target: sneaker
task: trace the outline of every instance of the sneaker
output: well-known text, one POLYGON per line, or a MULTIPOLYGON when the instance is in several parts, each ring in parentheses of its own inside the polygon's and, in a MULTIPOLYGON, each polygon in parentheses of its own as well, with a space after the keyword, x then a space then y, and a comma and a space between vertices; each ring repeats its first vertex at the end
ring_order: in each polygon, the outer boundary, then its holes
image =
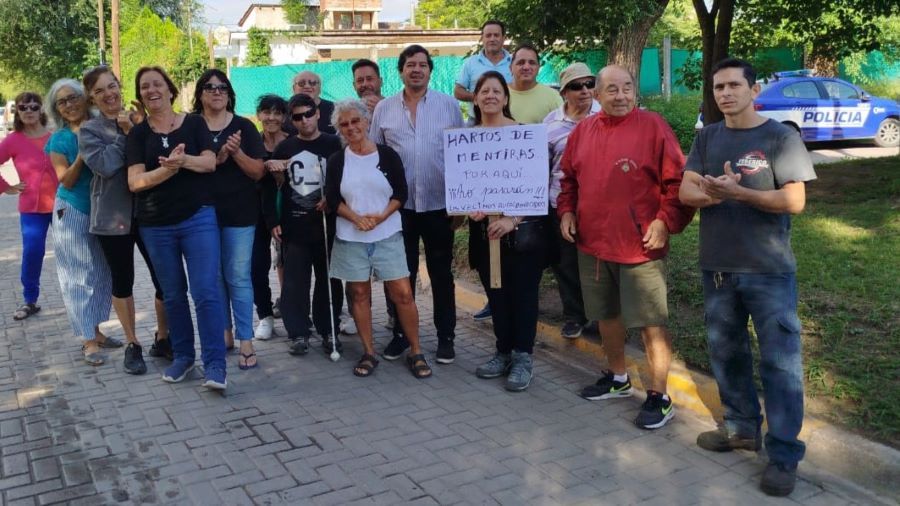
POLYGON ((580 396, 588 400, 598 400, 624 397, 628 397, 633 394, 633 390, 630 378, 623 382, 615 381, 613 372, 609 370, 605 370, 604 375, 593 385, 588 386, 583 389, 580 396))
POLYGON ((402 333, 394 336, 392 340, 384 350, 382 356, 387 360, 392 361, 401 357, 407 348, 409 348, 409 343, 407 338, 402 333))
POLYGON ((758 434, 753 437, 742 436, 737 434, 730 434, 724 427, 716 430, 704 432, 698 435, 697 440, 697 445, 705 450, 717 452, 726 452, 738 449, 757 451, 761 450, 761 436, 758 434))
POLYGON ((455 358, 454 341, 451 339, 439 339, 438 344, 435 361, 441 364, 450 364, 454 362, 455 358))
POLYGON ((794 489, 796 481, 796 466, 790 466, 785 464, 773 462, 768 462, 761 479, 760 488, 767 495, 780 497, 789 495, 794 489))
POLYGON ((486 304, 480 311, 476 312, 473 316, 473 321, 484 321, 488 320, 492 318, 492 314, 491 309, 489 304, 486 304))
POLYGON ((330 354, 334 351, 335 345, 339 354, 343 351, 343 346, 341 340, 337 336, 326 335, 322 340, 323 349, 326 354, 330 354))
POLYGON ((573 339, 581 337, 585 326, 574 321, 566 321, 561 330, 561 334, 563 338, 573 339))
POLYGON ((254 334, 254 338, 261 340, 267 340, 271 339, 273 335, 274 325, 274 319, 271 315, 260 320, 254 334))
POLYGON ((353 335, 357 334, 358 330, 355 322, 352 317, 348 317, 346 320, 342 320, 339 326, 339 332, 348 335, 353 335))
POLYGON ((289 350, 289 354, 298 356, 307 354, 309 350, 309 343, 308 345, 309 337, 307 336, 301 336, 299 337, 291 338, 291 342, 289 350))
POLYGON ((180 357, 178 360, 174 360, 172 364, 163 372, 162 380, 170 383, 177 383, 184 380, 194 367, 194 362, 180 357))
POLYGON ((278 297, 273 305, 273 316, 275 319, 279 319, 283 316, 281 315, 280 302, 280 297, 278 297))
POLYGON ((511 366, 511 356, 508 354, 496 353, 490 360, 476 369, 476 377, 483 379, 490 379, 500 377, 508 374, 511 366))
POLYGON ((670 420, 674 417, 674 407, 671 398, 665 399, 664 394, 653 390, 647 390, 647 400, 643 404, 634 422, 637 427, 649 430, 661 428, 670 420))
POLYGON ((165 339, 159 340, 157 331, 154 336, 154 342, 147 354, 152 357, 163 358, 172 361, 174 357, 170 339, 165 339))
POLYGON ((226 374, 225 369, 217 366, 212 366, 204 368, 205 378, 206 378, 202 385, 202 386, 212 390, 225 390, 227 386, 226 374))
POLYGON ((136 343, 129 343, 125 349, 124 354, 124 369, 126 373, 136 375, 141 375, 146 373, 147 369, 143 358, 142 347, 136 343))
POLYGON ((511 365, 505 386, 506 390, 515 392, 527 389, 531 382, 533 377, 533 358, 531 354, 523 352, 519 352, 513 351, 512 356, 511 365))

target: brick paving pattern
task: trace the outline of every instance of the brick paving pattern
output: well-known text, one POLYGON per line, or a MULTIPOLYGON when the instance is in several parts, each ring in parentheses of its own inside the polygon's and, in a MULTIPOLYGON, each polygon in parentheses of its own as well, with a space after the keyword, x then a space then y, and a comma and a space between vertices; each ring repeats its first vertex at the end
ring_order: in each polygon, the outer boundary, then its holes
MULTIPOLYGON (((149 373, 138 377, 123 374, 122 350, 112 350, 108 364, 95 368, 84 364, 62 307, 52 250, 49 246, 41 286, 41 313, 21 323, 11 317, 20 300, 19 267, 21 249, 15 198, 0 195, 0 446, 2 450, 0 505, 95 504, 417 504, 838 504, 867 503, 868 499, 836 484, 834 477, 805 470, 794 494, 787 500, 769 499, 756 489, 765 459, 750 453, 711 454, 694 446, 696 434, 712 426, 682 410, 669 426, 651 433, 632 426, 640 398, 593 403, 580 399, 575 392, 595 378, 538 351, 535 381, 525 393, 506 393, 501 380, 478 380, 472 372, 494 348, 489 326, 472 323, 467 314, 459 314, 456 363, 435 368, 433 379, 415 380, 400 362, 383 361, 372 378, 355 378, 350 369, 362 350, 355 336, 344 336, 345 354, 337 364, 330 361, 313 339, 313 350, 305 357, 288 356, 284 337, 257 343, 260 368, 239 372, 236 353, 230 354, 226 396, 200 388, 200 372, 182 384, 165 384, 159 378, 165 362, 147 357, 149 373)), ((146 350, 152 341, 152 285, 139 260, 136 302, 139 332, 146 350)), ((419 297, 424 347, 431 357, 436 346, 428 299, 419 297)), ((383 299, 373 309, 379 350, 387 343, 383 299)), ((111 336, 124 337, 116 320, 101 327, 111 336)))

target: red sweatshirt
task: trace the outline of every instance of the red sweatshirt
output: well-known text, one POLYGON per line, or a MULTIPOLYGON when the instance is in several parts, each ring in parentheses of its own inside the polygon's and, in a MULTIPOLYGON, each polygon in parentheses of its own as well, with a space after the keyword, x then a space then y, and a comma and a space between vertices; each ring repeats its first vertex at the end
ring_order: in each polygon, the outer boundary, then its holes
POLYGON ((670 127, 658 114, 637 109, 623 117, 610 116, 602 112, 581 121, 569 137, 561 163, 564 174, 557 206, 560 217, 567 212, 575 212, 577 219, 577 247, 583 252, 607 261, 625 264, 636 264, 665 257, 669 246, 651 252, 643 248, 642 239, 652 221, 657 218, 665 223, 670 234, 681 232, 692 219, 695 210, 681 204, 678 197, 685 158, 670 127))

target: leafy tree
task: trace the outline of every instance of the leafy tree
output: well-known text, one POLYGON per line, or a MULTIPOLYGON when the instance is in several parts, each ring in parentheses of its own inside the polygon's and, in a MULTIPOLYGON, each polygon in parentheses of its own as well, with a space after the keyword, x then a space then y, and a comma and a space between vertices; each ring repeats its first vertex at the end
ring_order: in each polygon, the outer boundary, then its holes
POLYGON ((287 21, 291 24, 305 24, 309 27, 313 27, 318 28, 319 24, 318 16, 315 8, 310 6, 308 0, 282 0, 282 4, 287 21))
POLYGON ((171 76, 174 81, 181 84, 196 81, 200 76, 209 66, 209 49, 206 41, 200 34, 193 33, 193 45, 185 38, 175 59, 175 63, 171 69, 171 76))
POLYGON ((245 62, 245 66, 267 66, 271 64, 270 48, 267 34, 260 30, 254 27, 248 31, 248 39, 247 54, 245 62))
POLYGON ((200 17, 203 11, 203 6, 200 0, 142 0, 142 4, 148 7, 163 19, 168 19, 174 22, 181 30, 187 30, 189 23, 197 24, 201 21, 200 17))
POLYGON ((647 43, 648 47, 662 47, 664 37, 670 36, 673 48, 699 50, 702 44, 699 24, 691 0, 670 0, 663 14, 652 28, 647 43))
POLYGON ((634 0, 627 2, 608 0, 596 0, 589 2, 578 0, 505 0, 491 5, 491 16, 503 20, 507 24, 510 37, 519 41, 530 41, 542 51, 568 52, 603 47, 608 48, 608 63, 621 65, 639 76, 641 56, 651 28, 668 5, 669 0, 634 0))
POLYGON ((711 70, 714 63, 728 56, 731 37, 731 33, 734 16, 735 0, 712 0, 711 5, 707 9, 706 0, 692 0, 701 30, 702 42, 703 109, 704 119, 707 124, 720 121, 723 117, 715 103, 713 95, 711 70))
POLYGON ((490 1, 480 0, 419 0, 417 10, 416 23, 421 26, 425 26, 426 19, 430 19, 430 26, 435 29, 446 28, 453 28, 458 24, 458 28, 479 28, 483 22, 489 18, 490 1))

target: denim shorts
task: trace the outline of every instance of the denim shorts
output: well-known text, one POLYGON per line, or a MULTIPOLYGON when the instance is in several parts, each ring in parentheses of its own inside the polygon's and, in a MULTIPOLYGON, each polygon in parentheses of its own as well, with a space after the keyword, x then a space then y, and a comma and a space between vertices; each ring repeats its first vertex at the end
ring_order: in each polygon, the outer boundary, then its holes
POLYGON ((390 281, 405 278, 409 276, 404 243, 402 232, 398 232, 391 236, 373 243, 346 241, 339 238, 335 239, 331 256, 331 277, 348 282, 367 282, 374 276, 375 280, 390 281))

